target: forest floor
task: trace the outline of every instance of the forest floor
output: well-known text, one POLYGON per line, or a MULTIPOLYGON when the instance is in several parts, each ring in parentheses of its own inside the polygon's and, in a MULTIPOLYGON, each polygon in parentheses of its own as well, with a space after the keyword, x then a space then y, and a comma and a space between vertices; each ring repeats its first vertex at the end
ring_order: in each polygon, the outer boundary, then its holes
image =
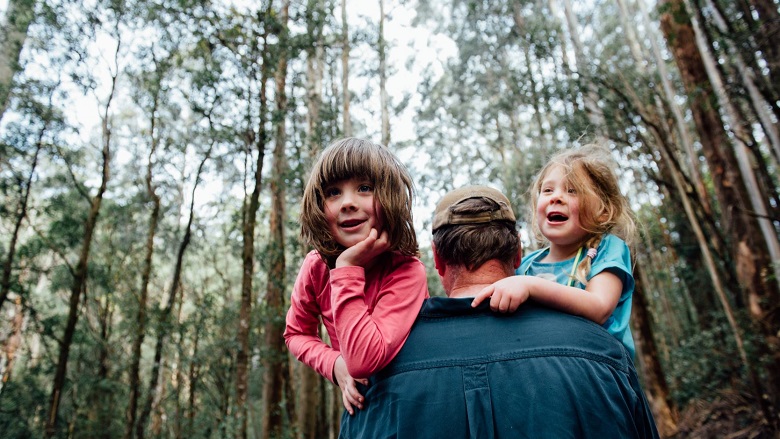
POLYGON ((673 439, 693 438, 700 439, 773 439, 779 437, 772 433, 756 404, 752 395, 727 389, 712 401, 696 400, 691 402, 680 415, 678 434, 673 439))

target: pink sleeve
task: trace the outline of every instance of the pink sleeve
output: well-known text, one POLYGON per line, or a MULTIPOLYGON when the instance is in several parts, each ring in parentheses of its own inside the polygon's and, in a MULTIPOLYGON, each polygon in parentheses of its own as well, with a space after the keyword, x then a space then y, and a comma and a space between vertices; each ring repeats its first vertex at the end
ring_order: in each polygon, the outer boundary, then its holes
POLYGON ((425 298, 428 297, 426 272, 423 265, 418 259, 409 257, 379 280, 381 284, 373 288, 365 288, 365 274, 362 267, 344 267, 331 270, 331 295, 334 311, 334 315, 341 352, 351 376, 355 378, 366 378, 387 365, 399 351, 406 340, 425 298), (366 297, 366 290, 372 297, 366 297), (372 308, 368 302, 374 302, 372 308))
POLYGON ((286 328, 284 334, 286 344, 290 352, 300 361, 312 368, 322 376, 333 382, 333 367, 340 353, 327 344, 321 339, 319 330, 321 309, 317 301, 318 295, 322 295, 324 289, 327 284, 327 268, 316 253, 312 252, 308 254, 303 263, 293 288, 291 299, 291 304, 286 317, 286 328))

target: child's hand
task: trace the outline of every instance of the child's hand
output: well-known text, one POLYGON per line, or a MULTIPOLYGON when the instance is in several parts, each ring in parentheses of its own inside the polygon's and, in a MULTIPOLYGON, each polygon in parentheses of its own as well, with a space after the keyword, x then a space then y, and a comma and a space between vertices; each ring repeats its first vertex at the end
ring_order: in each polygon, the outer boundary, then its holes
POLYGON ((384 230, 380 235, 376 229, 371 229, 369 235, 362 241, 343 251, 336 261, 336 267, 351 266, 359 266, 366 267, 380 254, 388 250, 390 245, 388 235, 384 230))
POLYGON ((509 312, 513 312, 530 297, 530 291, 528 283, 523 281, 524 276, 512 276, 500 280, 489 286, 481 290, 476 296, 472 302, 472 307, 476 307, 479 303, 483 302, 486 298, 491 297, 490 302, 490 307, 492 311, 509 312))
POLYGON ((350 415, 354 414, 353 405, 362 411, 363 407, 364 397, 360 394, 355 385, 355 382, 359 382, 364 385, 368 385, 368 379, 358 379, 356 380, 349 375, 345 362, 340 355, 334 365, 333 375, 342 392, 342 401, 345 408, 350 415))

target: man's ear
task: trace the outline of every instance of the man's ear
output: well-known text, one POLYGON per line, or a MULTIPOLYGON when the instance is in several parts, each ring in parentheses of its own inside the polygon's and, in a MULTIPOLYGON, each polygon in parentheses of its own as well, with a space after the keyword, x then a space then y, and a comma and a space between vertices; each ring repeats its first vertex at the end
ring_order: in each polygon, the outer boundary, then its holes
POLYGON ((434 244, 432 243, 431 242, 432 252, 433 250, 434 261, 435 267, 439 275, 439 276, 443 277, 446 271, 446 269, 445 265, 443 261, 439 255, 434 244))
MULTIPOLYGON (((523 241, 519 241, 518 252, 516 256, 515 257, 514 264, 514 268, 516 271, 519 267, 521 263, 523 253, 522 242, 523 241)), ((518 232, 518 236, 519 238, 519 234, 518 232)))

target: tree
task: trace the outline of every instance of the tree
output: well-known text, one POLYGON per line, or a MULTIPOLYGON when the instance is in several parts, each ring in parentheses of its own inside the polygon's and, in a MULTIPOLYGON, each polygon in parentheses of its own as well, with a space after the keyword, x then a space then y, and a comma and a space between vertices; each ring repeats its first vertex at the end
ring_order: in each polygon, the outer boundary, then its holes
POLYGON ((21 69, 19 62, 20 55, 27 37, 28 28, 35 16, 35 0, 9 0, 3 25, 0 28, 0 120, 2 120, 10 98, 14 75, 21 69))
MULTIPOLYGON (((285 309, 285 241, 284 237, 285 203, 285 178, 288 172, 285 156, 287 141, 286 131, 287 101, 286 87, 288 55, 288 34, 289 0, 285 0, 282 5, 279 16, 280 51, 275 72, 276 94, 276 109, 274 118, 276 127, 275 145, 273 155, 274 163, 271 181, 271 200, 270 239, 267 247, 269 259, 269 273, 265 299, 267 320, 264 325, 266 354, 264 363, 265 367, 265 377, 263 385, 263 397, 266 407, 262 433, 263 439, 280 437, 284 425, 283 408, 284 388, 289 385, 289 369, 287 365, 287 356, 283 338, 285 309)), ((289 417, 291 411, 286 410, 289 417)))
MULTIPOLYGON (((70 289, 69 310, 63 336, 60 345, 60 350, 52 387, 46 423, 45 433, 46 437, 52 437, 56 434, 60 401, 65 384, 67 367, 70 350, 79 316, 79 306, 81 297, 86 285, 90 252, 101 206, 110 175, 111 145, 111 138, 112 134, 110 116, 111 103, 115 93, 119 71, 119 54, 122 47, 121 41, 116 34, 117 40, 116 49, 114 55, 110 91, 101 116, 102 140, 100 182, 95 195, 91 196, 83 189, 80 182, 74 181, 77 189, 89 204, 89 209, 84 226, 84 231, 78 259, 72 273, 73 282, 70 289)), ((117 27, 122 12, 118 10, 115 23, 117 27)))
MULTIPOLYGON (((691 108, 706 158, 714 181, 716 194, 722 207, 722 224, 728 227, 731 243, 731 252, 737 267, 737 275, 750 304, 776 303, 777 283, 761 275, 771 262, 765 241, 756 218, 743 214, 750 209, 744 203, 751 198, 744 185, 741 170, 736 166, 739 162, 718 113, 717 97, 696 42, 696 36, 682 0, 665 0, 662 5, 661 25, 682 75, 682 80, 691 100, 691 108)), ((751 306, 752 316, 768 340, 774 339, 776 332, 770 332, 779 325, 767 320, 768 314, 760 307, 751 306)), ((762 396, 763 392, 755 374, 752 380, 758 399, 762 404, 767 421, 774 423, 774 414, 762 396)), ((777 396, 777 384, 780 370, 774 361, 767 367, 772 394, 777 396)))

